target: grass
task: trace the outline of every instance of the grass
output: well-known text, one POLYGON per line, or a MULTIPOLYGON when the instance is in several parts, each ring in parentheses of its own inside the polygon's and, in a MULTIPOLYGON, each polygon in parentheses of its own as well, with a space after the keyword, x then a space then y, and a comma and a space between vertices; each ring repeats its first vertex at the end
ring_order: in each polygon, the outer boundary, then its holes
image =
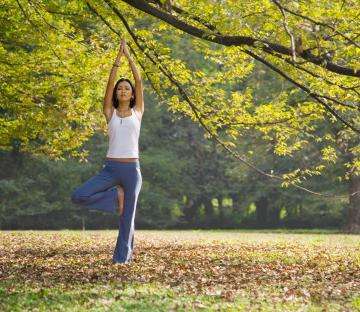
POLYGON ((129 264, 111 265, 111 259, 117 232, 112 230, 96 231, 64 231, 0 231, 0 311, 180 311, 360 311, 360 236, 339 234, 334 231, 302 231, 280 230, 276 231, 230 230, 169 230, 163 231, 137 230, 135 234, 134 260, 129 264))

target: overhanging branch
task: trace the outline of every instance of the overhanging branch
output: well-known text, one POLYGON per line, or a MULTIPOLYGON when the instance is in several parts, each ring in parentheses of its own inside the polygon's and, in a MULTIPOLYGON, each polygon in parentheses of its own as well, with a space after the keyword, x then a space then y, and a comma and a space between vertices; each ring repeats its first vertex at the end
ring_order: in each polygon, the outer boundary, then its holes
MULTIPOLYGON (((304 91, 308 94, 318 102, 325 107, 325 109, 337 119, 354 131, 360 133, 360 130, 351 124, 338 114, 331 106, 326 103, 324 99, 320 98, 319 95, 313 92, 306 87, 291 78, 283 72, 259 56, 247 49, 243 49, 244 52, 261 62, 271 69, 276 72, 289 81, 304 91)), ((180 29, 185 28, 189 32, 195 32, 197 36, 204 35, 208 36, 208 34, 205 34, 203 30, 197 28, 187 24, 179 20, 172 15, 157 9, 149 4, 142 0, 122 0, 127 3, 133 6, 137 7, 145 12, 149 13, 160 18, 166 18, 171 25, 170 20, 174 25, 174 26, 180 29)), ((114 6, 111 0, 104 0, 114 11, 118 9, 114 6)), ((236 37, 223 36, 217 32, 217 34, 211 36, 217 36, 220 38, 234 38, 236 37)), ((262 49, 268 53, 272 53, 273 51, 269 46, 262 49)), ((249 42, 254 39, 247 37, 241 37, 244 42, 249 42)), ((255 41, 252 41, 253 44, 248 44, 254 46, 255 41)), ((214 26, 212 29, 216 29, 214 26)), ((285 49, 284 47, 281 49, 285 49)))
MULTIPOLYGON (((273 43, 263 40, 257 39, 247 36, 231 36, 221 35, 217 32, 209 33, 203 30, 188 24, 178 19, 178 18, 151 5, 147 1, 141 0, 121 0, 124 2, 146 13, 158 18, 174 27, 198 38, 223 45, 228 46, 241 46, 245 45, 255 47, 266 48, 278 53, 291 56, 292 54, 291 49, 288 48, 279 44, 273 43)), ((308 50, 305 50, 299 54, 302 58, 312 63, 323 67, 332 72, 342 75, 349 76, 360 77, 360 70, 344 67, 328 61, 325 57, 318 57, 314 55, 308 50)), ((104 0, 106 3, 111 4, 111 0, 104 0)))

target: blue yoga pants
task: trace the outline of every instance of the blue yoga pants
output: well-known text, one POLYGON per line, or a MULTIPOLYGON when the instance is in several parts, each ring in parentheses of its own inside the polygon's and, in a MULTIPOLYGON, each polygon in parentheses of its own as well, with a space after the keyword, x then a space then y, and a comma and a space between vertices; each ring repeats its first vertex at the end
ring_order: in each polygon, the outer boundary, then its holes
POLYGON ((119 219, 119 231, 115 249, 113 255, 113 263, 127 263, 131 260, 134 246, 134 233, 135 227, 134 222, 137 202, 142 184, 142 177, 139 160, 132 162, 120 162, 106 159, 102 170, 96 175, 92 177, 74 190, 71 196, 71 201, 76 204, 87 208, 90 210, 97 210, 114 214, 118 212, 118 195, 116 185, 121 185, 124 190, 124 208, 123 213, 119 219))

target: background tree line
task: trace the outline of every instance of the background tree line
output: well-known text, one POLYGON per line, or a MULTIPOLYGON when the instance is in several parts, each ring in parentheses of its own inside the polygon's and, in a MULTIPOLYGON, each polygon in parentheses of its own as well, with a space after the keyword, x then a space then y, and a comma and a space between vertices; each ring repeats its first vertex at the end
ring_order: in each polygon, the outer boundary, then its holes
MULTIPOLYGON (((186 228, 199 227, 208 228, 268 227, 341 227, 346 223, 347 202, 328 200, 312 195, 305 194, 293 188, 282 189, 276 182, 271 183, 245 166, 240 164, 226 153, 212 141, 205 139, 203 130, 196 124, 176 113, 171 114, 158 102, 146 93, 146 113, 143 120, 140 138, 140 159, 143 182, 141 194, 139 198, 136 222, 137 228, 186 228)), ((103 164, 108 143, 106 134, 97 131, 83 147, 88 152, 87 161, 79 162, 76 158, 63 160, 52 160, 45 156, 35 156, 21 152, 15 148, 10 152, 1 152, 1 173, 0 190, 2 197, 0 209, 1 213, 1 229, 117 228, 117 216, 93 211, 85 211, 71 203, 69 196, 74 188, 98 172, 103 164)), ((239 144, 243 152, 250 150, 255 155, 256 165, 264 170, 290 169, 309 158, 309 151, 305 149, 298 159, 277 159, 267 151, 273 147, 255 135, 239 144)), ((272 79, 260 63, 249 83, 256 82, 261 90, 272 79)), ((329 177, 319 177, 316 187, 319 191, 326 190, 340 191, 329 177)), ((99 110, 98 118, 104 118, 99 110)), ((338 169, 334 167, 334 177, 338 169)), ((270 86, 265 93, 272 91, 270 86)))

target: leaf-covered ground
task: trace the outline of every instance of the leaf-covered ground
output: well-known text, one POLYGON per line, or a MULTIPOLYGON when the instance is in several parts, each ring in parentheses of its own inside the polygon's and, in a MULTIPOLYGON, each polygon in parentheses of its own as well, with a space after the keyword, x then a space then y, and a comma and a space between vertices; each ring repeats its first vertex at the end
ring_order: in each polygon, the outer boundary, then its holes
POLYGON ((136 230, 134 256, 130 264, 111 264, 111 258, 118 231, 0 231, 0 311, 22 311, 26 310, 51 311, 112 311, 138 310, 145 311, 187 311, 192 310, 223 311, 360 311, 360 236, 329 233, 311 233, 251 231, 154 231, 136 230))

